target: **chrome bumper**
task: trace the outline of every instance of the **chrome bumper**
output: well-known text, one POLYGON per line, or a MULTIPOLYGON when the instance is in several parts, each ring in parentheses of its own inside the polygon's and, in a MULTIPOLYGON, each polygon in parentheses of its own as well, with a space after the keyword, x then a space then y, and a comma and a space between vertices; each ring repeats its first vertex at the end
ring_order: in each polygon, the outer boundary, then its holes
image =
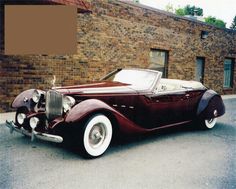
POLYGON ((6 119, 6 124, 4 125, 10 129, 10 133, 13 133, 11 132, 15 131, 24 135, 31 137, 31 141, 32 141, 36 138, 40 139, 41 140, 57 143, 61 143, 63 142, 63 138, 61 136, 48 134, 44 133, 41 133, 34 130, 31 132, 28 131, 21 127, 20 129, 15 125, 13 121, 7 121, 6 119))

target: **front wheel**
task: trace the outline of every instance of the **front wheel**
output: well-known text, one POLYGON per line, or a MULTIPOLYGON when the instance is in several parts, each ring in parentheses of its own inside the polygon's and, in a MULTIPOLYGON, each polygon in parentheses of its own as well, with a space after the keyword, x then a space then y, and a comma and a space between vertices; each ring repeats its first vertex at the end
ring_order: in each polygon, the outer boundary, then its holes
POLYGON ((83 132, 81 143, 82 156, 83 155, 87 156, 85 157, 94 158, 100 156, 106 151, 110 144, 112 137, 112 131, 113 131, 111 122, 110 121, 105 115, 101 114, 97 114, 93 116, 85 123, 82 133, 83 132))
POLYGON ((201 125, 203 129, 212 129, 215 125, 217 121, 217 118, 210 118, 212 119, 207 119, 202 121, 201 125))

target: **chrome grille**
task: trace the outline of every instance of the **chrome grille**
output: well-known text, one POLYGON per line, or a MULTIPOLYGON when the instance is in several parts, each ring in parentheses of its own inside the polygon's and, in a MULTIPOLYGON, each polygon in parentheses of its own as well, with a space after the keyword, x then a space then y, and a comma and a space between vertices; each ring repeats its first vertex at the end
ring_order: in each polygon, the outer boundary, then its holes
POLYGON ((59 93, 53 90, 49 90, 46 95, 46 115, 49 120, 51 120, 62 115, 62 94, 59 93))

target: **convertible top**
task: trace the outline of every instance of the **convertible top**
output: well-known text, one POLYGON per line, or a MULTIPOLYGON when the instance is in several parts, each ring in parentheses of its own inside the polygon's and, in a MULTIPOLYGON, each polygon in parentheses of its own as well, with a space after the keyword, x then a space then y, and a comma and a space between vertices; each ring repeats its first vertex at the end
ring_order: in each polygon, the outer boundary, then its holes
POLYGON ((206 88, 202 83, 195 81, 178 80, 176 79, 164 79, 162 78, 159 83, 158 88, 158 92, 167 91, 171 91, 187 89, 192 89, 196 90, 201 89, 206 89, 206 88))

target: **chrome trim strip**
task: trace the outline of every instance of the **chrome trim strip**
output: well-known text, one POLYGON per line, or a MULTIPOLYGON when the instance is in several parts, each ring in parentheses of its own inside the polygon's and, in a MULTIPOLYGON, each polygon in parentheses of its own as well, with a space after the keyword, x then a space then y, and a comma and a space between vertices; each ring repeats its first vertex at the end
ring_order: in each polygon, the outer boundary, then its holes
POLYGON ((24 135, 31 137, 32 142, 35 139, 33 138, 37 138, 41 140, 57 143, 61 143, 63 142, 63 138, 61 136, 48 134, 44 133, 41 133, 36 131, 30 132, 21 127, 21 129, 17 128, 17 126, 13 123, 15 122, 11 121, 6 120, 6 122, 5 126, 9 128, 11 133, 14 131, 15 131, 24 135))

